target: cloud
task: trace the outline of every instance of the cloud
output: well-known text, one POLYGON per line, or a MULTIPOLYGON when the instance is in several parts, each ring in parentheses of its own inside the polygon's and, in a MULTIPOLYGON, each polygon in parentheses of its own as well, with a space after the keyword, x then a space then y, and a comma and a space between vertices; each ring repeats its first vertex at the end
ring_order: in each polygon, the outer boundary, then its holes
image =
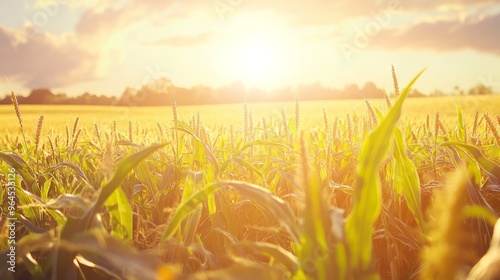
POLYGON ((124 9, 118 9, 110 7, 103 11, 101 11, 90 9, 85 12, 76 26, 75 30, 78 35, 85 36, 99 37, 106 36, 106 34, 111 34, 129 24, 132 24, 137 16, 136 13, 131 13, 124 9))
MULTIPOLYGON (((204 43, 214 39, 214 33, 227 31, 234 22, 221 20, 214 5, 218 1, 232 5, 228 11, 229 18, 245 19, 244 14, 249 14, 259 11, 266 11, 287 22, 291 32, 306 27, 317 30, 323 25, 329 30, 334 27, 337 33, 336 38, 352 35, 344 32, 350 20, 361 20, 372 19, 374 14, 389 8, 398 9, 402 18, 409 14, 428 15, 430 21, 409 25, 404 28, 398 28, 399 20, 395 20, 371 39, 369 46, 386 49, 412 48, 418 50, 426 49, 441 51, 464 49, 470 49, 500 55, 500 41, 497 29, 500 24, 500 15, 488 15, 482 20, 462 22, 455 17, 437 17, 435 13, 438 9, 444 13, 456 13, 460 11, 485 10, 500 2, 499 0, 445 0, 441 1, 423 0, 373 0, 369 1, 355 0, 312 0, 307 2, 296 0, 277 0, 272 2, 261 0, 243 0, 239 1, 221 0, 174 0, 168 1, 146 0, 94 0, 85 4, 73 4, 80 9, 85 8, 74 29, 68 29, 64 35, 57 36, 27 28, 15 30, 0 26, 0 74, 15 78, 28 88, 42 86, 61 87, 99 78, 99 69, 111 59, 103 54, 103 48, 110 52, 116 53, 123 49, 123 42, 128 42, 131 36, 123 36, 114 41, 111 38, 133 26, 141 32, 145 28, 156 28, 157 33, 145 34, 149 38, 159 37, 159 39, 141 42, 145 45, 160 45, 176 47, 191 46, 204 43), (193 24, 193 19, 200 21, 206 20, 206 24, 199 25, 193 24), (171 36, 157 35, 164 30, 171 36), (179 31, 176 35, 171 35, 170 30, 179 31), (211 24, 210 19, 221 25, 211 24), (204 14, 198 18, 192 14, 204 14)), ((321 33, 317 40, 326 42, 321 33)), ((73 0, 68 3, 80 3, 73 0)))
MULTIPOLYGON (((236 16, 240 13, 259 11, 270 11, 279 16, 287 18, 290 25, 294 27, 321 25, 329 25, 362 18, 369 17, 382 11, 390 9, 399 13, 423 13, 432 12, 438 9, 453 12, 457 9, 468 9, 486 7, 494 7, 500 2, 497 0, 478 0, 474 1, 466 0, 445 0, 441 1, 425 0, 413 1, 415 0, 342 0, 338 1, 324 0, 311 0, 306 3, 300 0, 282 0, 270 2, 266 0, 245 0, 237 1, 215 0, 214 2, 219 2, 228 3, 235 2, 239 3, 226 9, 229 16, 236 16)), ((193 2, 198 3, 191 8, 202 8, 206 9, 207 4, 201 6, 198 0, 193 2)))
MULTIPOLYGON (((125 29, 130 26, 144 22, 154 22, 160 15, 167 21, 173 20, 177 14, 181 13, 183 5, 181 1, 180 4, 175 1, 153 1, 149 0, 143 1, 136 0, 130 1, 121 5, 111 2, 107 5, 102 4, 89 9, 83 14, 76 27, 75 30, 78 35, 90 36, 99 38, 103 38, 125 29)), ((184 9, 183 13, 186 14, 184 9)))
POLYGON ((0 63, 0 75, 4 75, 13 77, 27 87, 38 87, 43 86, 58 87, 91 80, 96 79, 99 59, 98 53, 84 48, 82 42, 78 41, 74 36, 70 35, 55 37, 45 33, 39 33, 31 29, 26 29, 15 31, 0 27, 0 57, 2 57, 2 63, 0 63))
POLYGON ((180 35, 176 36, 166 37, 151 41, 143 42, 143 44, 148 45, 157 45, 177 47, 183 47, 195 45, 202 44, 211 40, 213 35, 209 32, 204 32, 196 35, 190 36, 184 36, 180 35))
POLYGON ((418 50, 450 51, 464 49, 471 49, 496 55, 500 55, 500 38, 498 35, 498 26, 500 26, 500 13, 480 20, 466 22, 454 21, 447 21, 427 22, 421 23, 402 29, 389 29, 383 30, 372 39, 371 43, 375 47, 390 49, 399 49, 404 48, 418 50))

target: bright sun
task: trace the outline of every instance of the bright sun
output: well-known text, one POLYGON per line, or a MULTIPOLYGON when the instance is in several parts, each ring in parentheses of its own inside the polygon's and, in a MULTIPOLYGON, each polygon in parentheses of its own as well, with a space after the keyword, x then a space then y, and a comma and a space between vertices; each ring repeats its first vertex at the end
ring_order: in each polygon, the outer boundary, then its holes
POLYGON ((255 75, 261 72, 265 72, 270 66, 273 58, 271 52, 269 48, 263 45, 255 45, 253 46, 249 46, 243 49, 242 54, 242 66, 244 71, 248 74, 255 75))
POLYGON ((267 45, 263 44, 249 44, 241 47, 240 51, 240 60, 241 64, 240 69, 243 80, 251 84, 260 84, 264 83, 270 79, 272 75, 272 69, 274 65, 275 55, 271 47, 267 45))

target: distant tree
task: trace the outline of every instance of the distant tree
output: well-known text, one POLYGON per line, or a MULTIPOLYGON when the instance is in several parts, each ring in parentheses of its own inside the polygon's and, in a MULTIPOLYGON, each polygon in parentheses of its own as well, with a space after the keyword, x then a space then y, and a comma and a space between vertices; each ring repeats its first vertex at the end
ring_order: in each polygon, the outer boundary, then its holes
MULTIPOLYGON (((298 85, 296 89, 296 94, 294 95, 306 97, 308 98, 306 99, 313 100, 328 99, 328 91, 318 82, 315 83, 299 85, 298 85)), ((294 100, 293 95, 289 96, 283 96, 284 100, 294 100)))
POLYGON ((444 96, 444 94, 441 90, 437 90, 437 89, 433 91, 430 95, 431 96, 444 96))
POLYGON ((357 84, 350 84, 345 87, 344 92, 342 95, 343 98, 363 98, 362 93, 357 84))
POLYGON ((55 99, 55 96, 49 89, 45 88, 35 88, 37 89, 33 89, 28 97, 24 99, 24 103, 27 104, 53 104, 55 99))
POLYGON ((412 97, 426 97, 426 95, 421 92, 417 89, 416 88, 412 90, 409 96, 412 97))
POLYGON ((481 83, 477 85, 469 90, 469 95, 488 95, 493 93, 491 87, 487 87, 481 83))
POLYGON ((382 98, 385 96, 385 92, 382 90, 376 87, 376 85, 372 82, 368 82, 367 81, 361 90, 363 97, 368 98, 382 98))
MULTIPOLYGON (((138 88, 126 87, 120 97, 97 96, 87 91, 77 97, 69 97, 61 93, 55 94, 46 88, 36 88, 31 91, 28 97, 18 96, 19 103, 23 104, 83 104, 121 106, 150 106, 171 105, 174 95, 179 105, 189 105, 250 102, 284 101, 303 100, 316 100, 366 98, 383 98, 385 93, 372 82, 365 83, 361 89, 356 83, 346 85, 343 90, 328 88, 318 82, 298 85, 294 87, 288 86, 280 89, 270 90, 263 90, 254 87, 248 88, 240 81, 236 81, 229 85, 218 88, 213 88, 202 85, 187 88, 174 86, 169 78, 160 78, 138 88)), ((483 85, 479 85, 470 90, 470 94, 490 94, 491 90, 483 85)), ((10 104, 10 94, 7 94, 0 104, 10 104)), ((438 96, 443 95, 442 91, 434 91, 431 95, 438 96)), ((415 96, 425 96, 416 90, 410 95, 415 96)), ((456 85, 455 93, 460 91, 456 85)))

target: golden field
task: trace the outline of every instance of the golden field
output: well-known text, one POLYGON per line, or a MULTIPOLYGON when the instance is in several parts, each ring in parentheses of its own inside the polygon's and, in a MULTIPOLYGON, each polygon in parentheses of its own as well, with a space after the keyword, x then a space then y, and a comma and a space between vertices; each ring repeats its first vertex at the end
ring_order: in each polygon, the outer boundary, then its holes
MULTIPOLYGON (((23 105, 23 121, 27 128, 35 128, 40 114, 47 116, 44 121, 46 126, 55 129, 64 129, 65 125, 71 126, 78 115, 81 127, 92 129, 96 123, 107 128, 116 120, 118 127, 127 128, 129 121, 140 124, 142 128, 156 128, 156 122, 169 126, 173 118, 171 107, 82 106, 76 105, 69 106, 39 105, 23 105)), ((490 96, 464 96, 442 97, 410 98, 404 103, 402 118, 419 119, 424 119, 428 113, 432 115, 439 111, 445 124, 454 122, 456 116, 456 109, 455 104, 459 105, 464 116, 468 119, 472 118, 476 110, 494 115, 500 113, 500 94, 490 96)), ((323 107, 332 118, 336 116, 343 117, 348 113, 352 115, 357 114, 361 116, 366 113, 366 106, 364 100, 329 100, 325 101, 300 101, 304 125, 310 128, 323 125, 323 107)), ((212 127, 229 125, 242 126, 244 120, 242 112, 243 104, 234 104, 195 106, 184 106, 180 103, 178 107, 179 119, 187 121, 194 115, 200 114, 205 121, 205 125, 212 127)), ((290 115, 294 113, 295 107, 294 102, 277 102, 275 103, 256 103, 248 104, 249 109, 251 109, 255 120, 259 122, 264 118, 271 118, 280 119, 282 107, 290 115)), ((19 130, 19 126, 11 105, 0 105, 0 114, 2 130, 12 133, 19 130)), ((381 109, 385 108, 385 101, 380 99, 370 100, 373 106, 381 109)))
POLYGON ((359 100, 201 106, 143 107, 139 108, 84 106, 33 106, 18 104, 0 107, 2 130, 0 158, 2 214, 16 220, 15 227, 4 218, 0 224, 1 279, 495 279, 499 260, 500 224, 497 220, 500 209, 500 96, 441 97, 408 99, 409 85, 398 97, 387 100, 359 100))

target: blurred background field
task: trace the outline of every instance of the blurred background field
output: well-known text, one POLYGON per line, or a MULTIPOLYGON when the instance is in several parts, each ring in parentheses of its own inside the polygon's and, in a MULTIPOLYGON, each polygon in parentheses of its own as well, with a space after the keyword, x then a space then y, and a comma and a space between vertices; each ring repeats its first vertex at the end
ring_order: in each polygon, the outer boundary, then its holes
MULTIPOLYGON (((56 130, 60 129, 64 130, 66 124, 71 127, 76 117, 79 116, 79 127, 90 129, 96 124, 105 127, 110 127, 115 120, 118 129, 127 129, 129 120, 143 129, 155 128, 157 123, 167 125, 173 118, 172 107, 137 107, 115 106, 43 105, 26 105, 20 104, 24 126, 28 129, 34 130, 40 114, 44 114, 46 128, 56 130)), ((500 95, 491 95, 487 96, 463 96, 443 97, 409 98, 404 105, 402 119, 406 120, 421 121, 425 119, 427 114, 432 115, 439 111, 443 125, 454 125, 456 121, 456 108, 455 103, 459 105, 466 121, 471 119, 476 110, 493 115, 500 114, 500 95)), ((312 128, 323 126, 323 107, 331 117, 337 116, 342 117, 348 113, 352 116, 366 114, 366 106, 363 100, 329 100, 325 101, 300 101, 302 113, 302 127, 312 128)), ((231 104, 192 106, 184 106, 178 104, 179 119, 187 122, 199 112, 208 128, 215 128, 230 125, 241 127, 243 123, 242 104, 231 104)), ((251 103, 247 105, 252 112, 256 126, 264 118, 281 119, 281 111, 283 107, 286 113, 291 115, 294 111, 294 102, 276 102, 274 103, 251 103)), ((15 133, 19 131, 19 126, 12 105, 1 105, 0 109, 1 129, 3 133, 15 133)), ((370 103, 375 107, 383 111, 386 107, 385 100, 381 99, 369 99, 370 103)))

